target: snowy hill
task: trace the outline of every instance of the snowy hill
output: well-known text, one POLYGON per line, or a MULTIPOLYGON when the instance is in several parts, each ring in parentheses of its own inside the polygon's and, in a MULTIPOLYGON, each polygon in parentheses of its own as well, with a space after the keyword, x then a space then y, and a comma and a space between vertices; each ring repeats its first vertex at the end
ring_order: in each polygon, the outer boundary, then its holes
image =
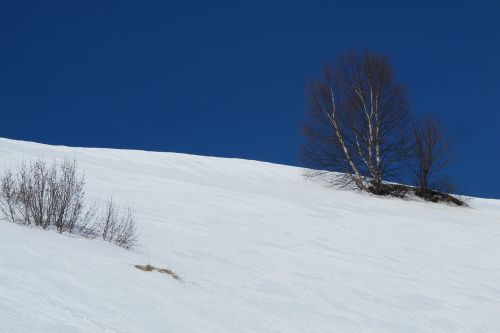
POLYGON ((0 222, 0 332, 272 332, 500 332, 500 200, 470 199, 468 208, 384 198, 337 190, 304 180, 298 168, 253 161, 137 151, 59 147, 0 139, 0 172, 20 161, 41 157, 47 160, 75 157, 86 176, 88 198, 107 198, 112 192, 116 201, 133 203, 138 215, 139 246, 131 252, 100 240, 91 240, 0 222), (137 264, 167 267, 181 276, 182 282, 156 272, 143 272, 133 267, 137 264))

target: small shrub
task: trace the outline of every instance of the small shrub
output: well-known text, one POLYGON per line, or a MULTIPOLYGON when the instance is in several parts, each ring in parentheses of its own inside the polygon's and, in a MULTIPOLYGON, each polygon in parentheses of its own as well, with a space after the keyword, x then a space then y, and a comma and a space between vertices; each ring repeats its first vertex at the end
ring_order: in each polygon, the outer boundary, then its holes
POLYGON ((136 240, 135 218, 133 209, 129 206, 124 207, 123 209, 119 209, 115 204, 112 198, 107 205, 100 223, 101 227, 101 233, 103 239, 114 243, 129 250, 135 244, 136 240))
POLYGON ((42 159, 34 162, 21 164, 14 173, 9 169, 1 179, 0 196, 0 211, 4 220, 24 225, 31 225, 45 229, 54 228, 60 233, 66 232, 80 235, 87 238, 96 238, 100 235, 105 240, 127 249, 133 247, 136 242, 136 233, 134 211, 130 206, 117 207, 112 200, 108 203, 103 212, 99 213, 99 203, 85 207, 85 180, 84 176, 78 176, 76 161, 65 160, 59 164, 53 163, 50 167, 42 159))

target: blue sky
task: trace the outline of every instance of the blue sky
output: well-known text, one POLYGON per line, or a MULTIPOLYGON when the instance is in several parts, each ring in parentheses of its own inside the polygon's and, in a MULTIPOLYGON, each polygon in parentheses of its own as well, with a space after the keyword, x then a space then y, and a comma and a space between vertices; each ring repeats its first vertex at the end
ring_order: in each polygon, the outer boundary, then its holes
POLYGON ((2 3, 0 10, 0 114, 0 136, 54 144, 145 149, 255 159, 294 165, 298 164, 298 151, 302 141, 300 125, 305 113, 307 81, 320 73, 322 65, 335 60, 339 53, 351 49, 370 49, 390 56, 398 79, 407 83, 414 113, 438 113, 455 143, 455 152, 460 158, 453 169, 460 193, 500 198, 500 136, 500 30, 498 26, 499 4, 494 2, 467 2, 337 1, 175 1, 126 1, 14 1, 2 3))

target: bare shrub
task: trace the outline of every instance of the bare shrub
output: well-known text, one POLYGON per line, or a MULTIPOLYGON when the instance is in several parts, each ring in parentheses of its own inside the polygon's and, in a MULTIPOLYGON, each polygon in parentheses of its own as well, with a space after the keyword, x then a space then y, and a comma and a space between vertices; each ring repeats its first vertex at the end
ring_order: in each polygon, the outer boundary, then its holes
POLYGON ((114 202, 112 198, 110 199, 104 210, 100 224, 101 228, 101 233, 103 240, 109 241, 127 249, 129 249, 135 245, 136 241, 136 232, 134 210, 129 206, 125 206, 120 209, 114 202))
POLYGON ((85 215, 84 210, 84 177, 78 178, 76 171, 76 162, 74 161, 70 162, 66 160, 60 165, 60 174, 55 173, 55 177, 49 179, 55 183, 48 187, 53 189, 51 194, 53 209, 54 210, 53 223, 60 232, 66 231, 70 233, 74 231, 75 226, 80 222, 85 215))
POLYGON ((23 163, 18 167, 16 177, 11 171, 7 171, 2 180, 1 199, 2 212, 12 221, 27 225, 34 225, 46 229, 53 226, 60 232, 72 232, 75 226, 80 220, 84 214, 84 190, 85 182, 84 177, 77 177, 77 166, 75 161, 65 160, 59 165, 55 163, 50 167, 42 159, 29 163, 23 163))
POLYGON ((1 180, 0 195, 0 212, 5 220, 15 223, 26 225, 32 225, 45 229, 54 228, 60 233, 66 232, 83 236, 87 238, 95 238, 101 235, 104 240, 112 242, 119 246, 129 249, 136 243, 136 233, 134 211, 130 206, 117 207, 112 199, 101 214, 98 203, 85 207, 85 177, 78 175, 76 160, 65 160, 60 163, 54 163, 50 166, 42 160, 36 160, 35 162, 23 163, 18 167, 15 173, 9 170, 4 175, 1 180))
POLYGON ((5 218, 12 222, 16 224, 19 213, 17 212, 18 206, 17 202, 18 198, 15 178, 10 170, 5 173, 1 180, 0 201, 0 209, 5 218))
POLYGON ((100 230, 98 215, 99 217, 99 207, 98 203, 94 203, 88 207, 85 211, 85 213, 81 219, 79 223, 77 223, 74 229, 73 228, 74 233, 78 234, 86 238, 93 239, 99 237, 99 228, 100 230))
POLYGON ((18 168, 18 187, 17 191, 18 203, 24 207, 18 211, 23 211, 24 224, 31 225, 32 223, 36 226, 46 229, 49 225, 50 216, 49 203, 49 193, 50 193, 48 181, 49 173, 45 162, 41 160, 38 160, 33 163, 28 164, 24 163, 18 168))

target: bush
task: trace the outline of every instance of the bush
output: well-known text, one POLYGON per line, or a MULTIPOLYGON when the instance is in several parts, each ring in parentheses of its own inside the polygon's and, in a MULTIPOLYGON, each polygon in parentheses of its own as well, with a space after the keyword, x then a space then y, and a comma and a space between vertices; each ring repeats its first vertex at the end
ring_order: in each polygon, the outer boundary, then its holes
POLYGON ((105 240, 127 249, 131 248, 136 242, 136 235, 134 212, 130 206, 118 208, 111 199, 101 214, 99 211, 99 205, 95 204, 85 208, 85 176, 78 176, 76 161, 65 160, 59 164, 53 163, 50 167, 44 160, 38 160, 34 162, 21 164, 14 173, 9 169, 1 179, 0 198, 0 210, 4 220, 24 225, 40 227, 44 229, 54 228, 60 233, 66 232, 83 236, 87 238, 94 238, 101 236, 105 240))
POLYGON ((134 212, 128 205, 122 209, 117 208, 112 199, 111 199, 107 205, 100 223, 101 229, 101 234, 103 239, 114 243, 127 249, 131 248, 136 242, 136 235, 134 212))

